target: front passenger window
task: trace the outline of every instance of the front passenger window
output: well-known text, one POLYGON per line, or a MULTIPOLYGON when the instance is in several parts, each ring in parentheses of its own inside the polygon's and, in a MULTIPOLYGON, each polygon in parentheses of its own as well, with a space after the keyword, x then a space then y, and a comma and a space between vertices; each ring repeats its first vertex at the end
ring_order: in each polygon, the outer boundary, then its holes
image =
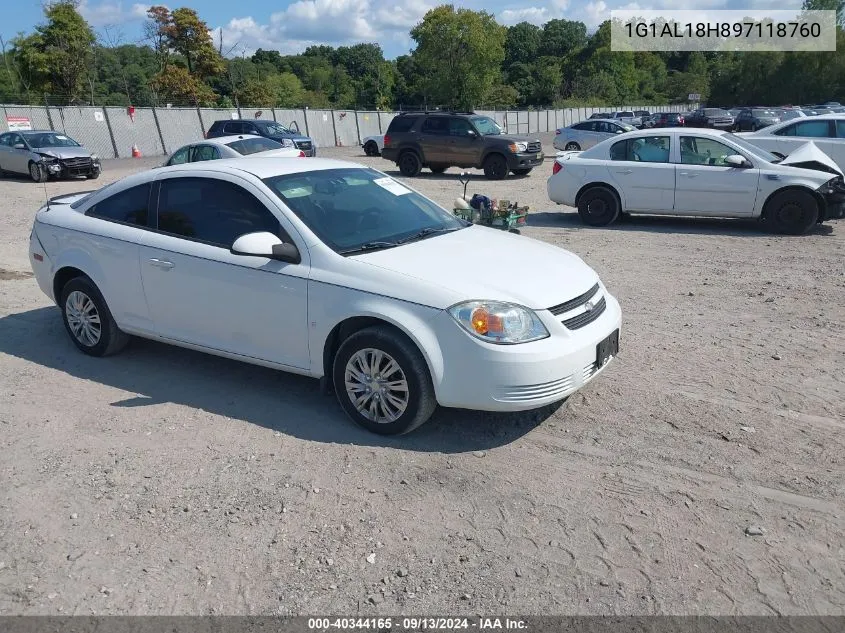
POLYGON ((724 159, 728 156, 737 154, 737 151, 713 139, 704 137, 680 137, 680 147, 681 163, 685 164, 719 166, 723 167, 727 166, 724 159))

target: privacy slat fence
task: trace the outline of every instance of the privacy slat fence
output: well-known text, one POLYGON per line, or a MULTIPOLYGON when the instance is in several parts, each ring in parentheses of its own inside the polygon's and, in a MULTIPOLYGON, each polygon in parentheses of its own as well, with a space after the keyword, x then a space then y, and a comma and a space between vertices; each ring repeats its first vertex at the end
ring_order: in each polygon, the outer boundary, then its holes
MULTIPOLYGON (((0 104, 0 133, 9 130, 9 119, 28 119, 33 129, 51 129, 65 133, 105 158, 121 158, 132 156, 132 147, 136 145, 143 155, 161 155, 171 153, 182 145, 200 140, 215 120, 241 118, 245 119, 260 118, 274 120, 287 127, 298 128, 299 132, 312 138, 319 147, 360 145, 363 138, 371 135, 384 134, 396 112, 376 111, 249 108, 232 109, 187 107, 183 108, 135 108, 132 114, 125 108, 83 106, 49 107, 0 104)), ((686 110, 682 105, 627 105, 602 108, 577 108, 542 110, 476 111, 494 119, 508 133, 525 135, 548 133, 588 118, 594 113, 627 110, 646 110, 653 113, 686 110)))

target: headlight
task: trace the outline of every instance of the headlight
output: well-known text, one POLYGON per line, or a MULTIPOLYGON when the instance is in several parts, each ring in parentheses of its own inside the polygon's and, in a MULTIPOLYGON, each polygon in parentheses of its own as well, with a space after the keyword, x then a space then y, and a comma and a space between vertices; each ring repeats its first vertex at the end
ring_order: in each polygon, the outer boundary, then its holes
POLYGON ((527 151, 527 143, 523 142, 519 142, 515 143, 510 143, 509 148, 512 153, 524 152, 527 151))
POLYGON ((471 301, 455 305, 448 310, 452 317, 468 332, 479 339, 495 344, 510 344, 523 343, 549 337, 549 332, 533 311, 518 305, 503 302, 483 301, 471 301))
POLYGON ((294 147, 294 142, 290 139, 284 138, 286 139, 281 139, 281 143, 283 147, 294 147))

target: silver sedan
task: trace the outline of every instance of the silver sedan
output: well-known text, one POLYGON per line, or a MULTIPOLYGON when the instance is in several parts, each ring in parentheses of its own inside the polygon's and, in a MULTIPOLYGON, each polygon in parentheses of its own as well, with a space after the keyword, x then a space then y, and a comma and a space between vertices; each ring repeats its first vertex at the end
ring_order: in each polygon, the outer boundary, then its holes
POLYGON ((54 131, 12 131, 0 135, 0 176, 5 172, 27 174, 36 182, 44 182, 49 178, 76 177, 83 176, 89 179, 97 179, 101 172, 101 163, 99 157, 65 134, 54 131))
POLYGON ((565 128, 557 130, 553 145, 558 150, 577 151, 587 149, 615 135, 637 130, 634 126, 611 119, 594 119, 576 123, 565 128))
POLYGON ((255 156, 281 158, 290 157, 305 157, 305 153, 301 150, 291 147, 287 147, 276 141, 262 136, 244 134, 212 138, 187 145, 175 151, 164 166, 204 161, 255 156))

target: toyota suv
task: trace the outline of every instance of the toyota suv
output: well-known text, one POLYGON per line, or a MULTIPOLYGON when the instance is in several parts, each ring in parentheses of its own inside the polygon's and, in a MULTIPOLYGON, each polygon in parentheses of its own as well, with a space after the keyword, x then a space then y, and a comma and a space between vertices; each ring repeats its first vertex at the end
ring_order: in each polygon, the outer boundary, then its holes
POLYGON ((237 120, 219 120, 214 122, 206 135, 208 139, 226 136, 248 134, 266 137, 278 142, 286 147, 291 147, 301 150, 308 157, 316 156, 316 145, 310 137, 301 134, 296 130, 292 130, 272 120, 237 120))
POLYGON ((495 121, 488 117, 469 112, 436 112, 401 113, 392 120, 385 135, 382 157, 397 164, 403 176, 410 177, 418 175, 425 166, 435 173, 443 173, 448 167, 481 168, 488 179, 500 180, 506 178, 508 174, 526 175, 535 167, 542 164, 544 157, 539 139, 505 134, 495 121))

